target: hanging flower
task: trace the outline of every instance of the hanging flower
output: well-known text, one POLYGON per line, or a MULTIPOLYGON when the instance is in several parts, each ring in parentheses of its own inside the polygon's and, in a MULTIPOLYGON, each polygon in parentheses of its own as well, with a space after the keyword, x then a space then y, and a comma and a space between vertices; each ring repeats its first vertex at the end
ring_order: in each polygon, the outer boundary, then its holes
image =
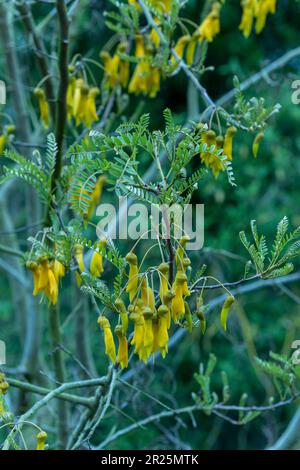
MULTIPOLYGON (((95 250, 92 256, 91 262, 90 265, 90 272, 92 276, 96 277, 100 277, 103 272, 104 272, 103 265, 103 257, 102 253, 97 250, 95 250)), ((103 249, 105 248, 106 244, 106 240, 104 239, 99 241, 98 245, 98 249, 102 250, 103 249)))
POLYGON ((37 97, 39 105, 40 114, 41 120, 45 128, 47 129, 49 128, 50 118, 49 106, 47 101, 46 98, 44 90, 40 88, 36 88, 34 91, 34 95, 37 97))
POLYGON ((163 304, 168 308, 167 321, 168 319, 167 325, 168 323, 168 329, 170 328, 171 324, 171 303, 176 294, 175 293, 173 290, 168 290, 164 296, 163 299, 163 304))
MULTIPOLYGON (((85 268, 83 258, 83 246, 79 244, 76 244, 74 248, 74 252, 75 258, 77 262, 78 266, 78 271, 79 269, 80 273, 85 272, 85 268)), ((77 270, 76 273, 76 278, 78 287, 80 287, 81 286, 82 280, 80 275, 77 270)))
POLYGON ((100 91, 98 87, 93 87, 89 89, 88 94, 85 105, 85 108, 83 116, 83 121, 85 125, 87 128, 91 128, 94 122, 98 121, 98 117, 96 109, 96 98, 100 93, 100 91))
POLYGON ((171 56, 171 64, 174 66, 178 65, 178 63, 181 59, 182 60, 185 48, 186 45, 190 42, 191 38, 189 35, 185 35, 178 39, 178 40, 174 48, 174 50, 175 54, 171 56))
POLYGON ((37 437, 37 443, 36 450, 45 450, 45 445, 47 437, 47 433, 45 431, 41 431, 37 434, 36 439, 37 437))
POLYGON ((107 354, 113 364, 116 362, 116 350, 114 341, 109 321, 107 318, 102 315, 98 317, 98 323, 104 334, 105 350, 106 356, 107 354))
POLYGON ((172 300, 172 313, 173 319, 176 323, 183 316, 185 312, 184 297, 184 285, 187 281, 187 275, 179 271, 176 275, 174 283, 172 289, 175 293, 175 297, 172 300))
POLYGON ((158 331, 157 335, 158 339, 158 345, 160 349, 163 358, 165 357, 168 351, 168 343, 169 339, 168 332, 168 307, 165 305, 161 305, 158 309, 158 331))
POLYGON ((259 149, 260 143, 263 139, 264 138, 264 134, 265 133, 261 132, 257 134, 253 142, 252 146, 252 150, 254 158, 257 158, 258 153, 259 149))
POLYGON ((223 153, 224 151, 224 156, 226 156, 228 160, 232 161, 232 148, 233 138, 237 131, 236 127, 232 126, 230 126, 226 131, 224 142, 224 146, 223 153))
MULTIPOLYGON (((120 57, 119 70, 119 77, 120 83, 123 88, 126 88, 128 84, 129 78, 130 68, 130 64, 128 60, 125 60, 120 57)), ((123 43, 120 43, 117 49, 118 54, 125 54, 129 45, 125 42, 121 42, 123 43)))
POLYGON ((196 30, 189 41, 187 48, 186 55, 186 62, 189 66, 193 65, 195 58, 195 54, 197 46, 197 45, 199 42, 200 36, 200 32, 197 30, 196 30))
POLYGON ((241 4, 243 9, 242 17, 241 22, 239 26, 239 28, 243 33, 243 35, 247 38, 250 36, 254 19, 255 13, 255 8, 256 0, 242 0, 241 4))
POLYGON ((117 309, 121 319, 122 329, 123 334, 125 335, 127 331, 128 327, 128 316, 124 302, 123 303, 122 299, 118 298, 115 302, 115 305, 117 309))
POLYGON ((117 53, 112 56, 106 51, 101 51, 100 56, 101 60, 103 61, 104 67, 105 80, 105 84, 108 89, 114 89, 118 83, 119 79, 119 74, 120 58, 118 54, 119 53, 117 53))
POLYGON ((144 346, 147 359, 150 355, 152 351, 153 347, 154 336, 153 333, 153 311, 148 307, 144 307, 142 311, 144 318, 144 337, 143 346, 144 346))
POLYGON ((139 308, 135 307, 134 311, 130 314, 130 318, 134 323, 134 333, 131 342, 132 345, 135 345, 135 349, 134 352, 138 354, 140 354, 143 348, 144 340, 145 327, 145 323, 144 318, 139 308))
POLYGON ((227 320, 231 306, 235 300, 234 296, 230 295, 228 295, 223 304, 221 312, 221 324, 225 332, 227 329, 227 320))
POLYGON ((128 364, 128 345, 126 337, 123 332, 122 326, 121 325, 117 325, 115 329, 115 332, 118 339, 119 344, 118 348, 117 361, 121 366, 122 369, 127 368, 128 364))
POLYGON ((141 299, 143 303, 143 306, 148 307, 153 311, 155 310, 155 300, 153 291, 148 285, 147 278, 144 276, 141 283, 141 299))
POLYGON ((212 42, 214 38, 220 31, 220 15, 221 5, 218 1, 212 4, 212 8, 210 12, 203 21, 199 27, 198 30, 200 37, 200 41, 207 40, 208 42, 212 42))
POLYGON ((168 290, 168 282, 169 264, 167 263, 161 263, 158 267, 160 282, 159 294, 161 301, 162 303, 164 298, 164 297, 168 290))

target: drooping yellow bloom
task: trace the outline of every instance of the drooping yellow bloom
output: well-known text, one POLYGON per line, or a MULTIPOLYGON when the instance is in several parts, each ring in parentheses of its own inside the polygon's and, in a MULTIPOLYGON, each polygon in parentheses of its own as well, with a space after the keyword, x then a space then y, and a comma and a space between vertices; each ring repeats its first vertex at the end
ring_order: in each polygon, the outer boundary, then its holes
MULTIPOLYGON (((156 28, 152 27, 151 31, 149 36, 150 38, 151 43, 155 46, 156 49, 159 49, 160 45, 160 36, 157 31, 156 28)), ((155 24, 156 23, 158 29, 160 23, 159 19, 155 17, 154 20, 155 24)))
POLYGON ((56 259, 55 259, 52 267, 54 275, 56 279, 57 283, 59 283, 60 278, 64 277, 65 275, 65 267, 61 262, 56 259))
POLYGON ((207 40, 208 42, 212 42, 214 38, 220 31, 220 15, 221 5, 218 1, 212 4, 212 8, 210 12, 203 21, 199 27, 198 30, 200 37, 200 41, 207 40))
POLYGON ((234 296, 230 295, 228 295, 223 304, 221 312, 221 324, 225 332, 227 328, 227 321, 231 305, 232 305, 235 300, 234 296))
POLYGON ((171 59, 171 64, 176 65, 183 57, 185 46, 190 42, 191 38, 189 35, 185 35, 178 39, 178 40, 174 48, 174 53, 176 54, 172 54, 171 59))
POLYGON ((153 312, 155 309, 155 299, 153 291, 148 285, 147 278, 143 277, 141 284, 141 298, 144 307, 149 307, 153 312))
MULTIPOLYGON (((90 265, 90 271, 91 275, 99 278, 104 271, 103 266, 103 254, 96 250, 93 254, 92 257, 90 265)), ((104 239, 99 241, 99 248, 102 249, 106 246, 106 240, 104 239)))
MULTIPOLYGON (((57 277, 57 271, 55 275, 54 268, 54 263, 50 264, 47 259, 40 262, 41 263, 37 263, 30 261, 26 263, 27 268, 31 270, 33 274, 34 286, 33 295, 36 296, 39 292, 44 291, 44 293, 53 305, 57 304, 58 292, 58 287, 59 277, 57 277)), ((62 271, 60 267, 60 274, 62 271)))
POLYGON ((242 17, 241 22, 239 26, 239 28, 243 33, 243 35, 247 38, 250 36, 254 19, 255 13, 255 6, 256 0, 242 0, 241 4, 243 9, 242 17))
POLYGON ((37 97, 39 105, 40 114, 41 120, 45 128, 47 129, 49 128, 50 118, 49 107, 48 103, 46 99, 45 92, 40 88, 36 88, 34 91, 34 95, 37 97))
POLYGON ((47 437, 47 433, 45 431, 41 431, 37 434, 36 439, 37 437, 37 443, 36 450, 45 450, 45 445, 47 437))
POLYGON ((144 318, 144 339, 143 344, 145 351, 146 356, 148 360, 148 358, 152 352, 153 346, 154 337, 153 332, 153 312, 150 307, 145 307, 142 311, 144 318))
POLYGON ((183 269, 183 260, 185 256, 185 252, 186 244, 190 241, 190 237, 186 234, 182 236, 178 244, 175 255, 175 261, 177 269, 182 271, 183 269))
POLYGON ((91 128, 92 124, 97 121, 98 121, 98 117, 96 109, 96 98, 100 93, 100 91, 97 87, 93 87, 89 89, 87 97, 85 104, 85 108, 83 114, 83 121, 85 125, 87 128, 91 128))
POLYGON ((264 137, 264 133, 262 132, 261 132, 257 134, 253 142, 252 146, 252 150, 254 158, 257 158, 260 142, 262 141, 264 137))
POLYGON ((128 344, 127 339, 123 332, 122 327, 121 325, 117 325, 115 329, 115 332, 118 339, 119 344, 118 349, 117 361, 121 366, 122 369, 127 368, 128 364, 128 344))
POLYGON ((167 321, 168 319, 167 325, 168 323, 168 329, 170 328, 171 324, 171 304, 172 300, 175 296, 176 295, 174 291, 172 290, 168 290, 164 296, 163 300, 163 304, 167 306, 168 310, 167 321))
POLYGON ((233 138, 237 131, 236 127, 232 126, 230 126, 226 131, 224 142, 224 146, 223 150, 224 156, 226 156, 228 160, 232 161, 232 148, 233 138))
POLYGON ((127 331, 128 327, 128 316, 124 302, 123 303, 122 299, 118 298, 115 302, 115 305, 117 309, 121 319, 122 329, 123 334, 125 335, 127 331))
POLYGON ((208 151, 212 145, 216 145, 216 134, 213 130, 209 130, 203 133, 203 143, 207 145, 207 146, 206 150, 205 150, 200 153, 200 157, 201 161, 206 165, 204 166, 210 167, 210 165, 213 159, 211 153, 208 151))
POLYGON ((102 315, 98 317, 98 323, 104 334, 105 352, 111 360, 114 364, 116 360, 116 350, 114 341, 109 321, 107 318, 102 315))
POLYGON ((191 66, 194 62, 196 49, 198 42, 199 42, 200 34, 198 30, 196 30, 193 35, 188 44, 186 54, 186 61, 187 65, 191 66))
POLYGON ((133 253, 131 252, 126 255, 126 260, 129 264, 130 267, 129 272, 129 278, 128 283, 126 289, 126 293, 128 293, 130 302, 132 302, 136 296, 137 295, 139 279, 138 274, 138 267, 137 256, 133 253))
POLYGON ((104 66, 105 78, 105 82, 108 89, 113 89, 118 84, 119 78, 119 72, 120 58, 118 54, 119 53, 117 53, 112 56, 106 51, 101 51, 100 56, 100 57, 103 62, 104 66))
POLYGON ((0 156, 2 156, 4 152, 5 147, 7 139, 7 136, 5 134, 1 134, 3 135, 0 135, 0 156))
POLYGON ((130 314, 130 318, 134 323, 134 332, 131 344, 136 346, 134 352, 140 354, 141 350, 142 350, 144 341, 145 323, 144 318, 139 309, 135 308, 133 312, 130 314))
POLYGON ((174 283, 172 289, 175 293, 175 297, 172 300, 172 315, 174 322, 178 322, 185 312, 184 297, 184 285, 187 281, 187 276, 183 273, 180 270, 176 275, 174 283))
POLYGON ((56 305, 58 296, 58 284, 56 279, 54 273, 50 267, 49 266, 48 273, 48 282, 45 288, 44 287, 44 292, 47 297, 53 305, 56 305))
POLYGON ((66 97, 67 105, 67 110, 68 120, 71 120, 73 116, 74 98, 75 89, 76 85, 76 78, 74 77, 70 77, 69 79, 67 91, 67 99, 66 97))
POLYGON ((257 3, 256 12, 255 17, 256 15, 256 20, 255 29, 257 34, 259 34, 263 29, 265 25, 267 16, 269 13, 274 14, 276 9, 276 0, 258 0, 257 3))
POLYGON ((161 301, 162 303, 164 298, 168 290, 168 282, 169 264, 167 263, 161 263, 158 267, 160 282, 159 294, 161 301))
MULTIPOLYGON (((217 178, 220 172, 225 170, 225 166, 223 160, 217 156, 213 155, 211 155, 210 167, 214 176, 217 178)), ((218 150, 219 150, 223 149, 224 141, 224 139, 222 135, 218 135, 216 138, 216 146, 218 150)))
MULTIPOLYGON (((85 272, 85 268, 83 258, 83 246, 78 244, 74 246, 74 252, 75 258, 77 262, 80 273, 85 272)), ((80 287, 82 282, 82 280, 80 275, 76 270, 76 278, 78 287, 80 287)))
POLYGON ((168 307, 165 305, 161 305, 158 309, 158 330, 157 334, 158 340, 158 345, 160 349, 163 358, 165 357, 168 351, 168 343, 169 339, 168 332, 168 307))

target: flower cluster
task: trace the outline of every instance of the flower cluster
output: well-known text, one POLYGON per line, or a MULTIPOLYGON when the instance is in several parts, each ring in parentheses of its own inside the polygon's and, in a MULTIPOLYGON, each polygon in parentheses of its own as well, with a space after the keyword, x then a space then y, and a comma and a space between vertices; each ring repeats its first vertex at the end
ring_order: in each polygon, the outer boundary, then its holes
POLYGON ((34 89, 34 94, 38 101, 39 106, 40 116, 43 126, 47 129, 49 128, 50 120, 50 116, 49 105, 46 98, 45 92, 42 88, 38 87, 34 89))
POLYGON ((127 253, 126 260, 129 265, 128 281, 125 289, 128 296, 128 307, 120 297, 115 302, 115 310, 119 317, 119 323, 114 330, 118 340, 118 352, 117 352, 109 319, 102 314, 98 319, 98 323, 104 335, 105 351, 113 363, 118 363, 124 369, 128 364, 128 351, 129 343, 134 347, 134 351, 142 361, 147 362, 150 356, 159 351, 164 358, 168 352, 169 332, 172 322, 186 327, 191 332, 193 324, 192 315, 186 299, 190 294, 188 286, 188 278, 187 274, 191 263, 185 252, 185 247, 190 237, 184 235, 179 242, 175 257, 176 273, 174 281, 170 283, 169 271, 170 267, 169 263, 163 262, 157 267, 152 269, 159 277, 159 288, 156 295, 153 284, 153 278, 150 286, 148 277, 149 273, 143 273, 139 272, 137 256, 133 252, 127 253), (130 324, 134 325, 132 335, 128 334, 130 324), (130 335, 131 340, 127 339, 130 335))
POLYGON ((50 260, 44 257, 42 257, 35 261, 31 260, 26 262, 26 267, 32 271, 33 275, 34 286, 33 295, 36 296, 42 291, 54 306, 57 302, 60 279, 65 276, 65 268, 63 264, 56 259, 50 260))
POLYGON ((203 134, 203 140, 206 145, 207 143, 206 149, 200 153, 200 158, 203 163, 212 170, 215 177, 217 177, 221 171, 225 171, 224 161, 220 158, 214 155, 209 151, 212 146, 216 147, 221 150, 223 149, 222 155, 228 160, 230 161, 232 160, 233 138, 237 131, 237 130, 233 125, 227 128, 224 138, 222 135, 216 135, 215 131, 211 130, 205 131, 203 134))
POLYGON ((251 33, 253 25, 254 20, 256 21, 255 26, 255 30, 258 35, 263 29, 265 25, 267 17, 269 13, 274 14, 276 10, 276 0, 242 0, 241 4, 243 10, 242 19, 239 28, 243 33, 245 37, 249 37, 251 33))
POLYGON ((67 106, 68 118, 70 121, 74 118, 76 127, 83 123, 87 128, 91 128, 92 124, 98 120, 98 117, 96 107, 96 99, 100 92, 99 88, 94 86, 90 87, 83 78, 77 78, 72 74, 73 70, 72 66, 69 67, 70 74, 67 93, 67 106))

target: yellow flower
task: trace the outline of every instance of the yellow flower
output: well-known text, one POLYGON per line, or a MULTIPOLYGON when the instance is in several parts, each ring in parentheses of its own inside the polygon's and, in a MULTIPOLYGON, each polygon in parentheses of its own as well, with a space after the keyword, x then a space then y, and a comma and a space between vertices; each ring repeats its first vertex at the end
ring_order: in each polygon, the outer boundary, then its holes
POLYGON ((1 134, 3 135, 0 135, 0 156, 2 156, 4 152, 5 147, 7 139, 7 136, 5 134, 1 134))
POLYGON ((148 360, 148 358, 152 352, 153 346, 154 337, 153 332, 153 312, 150 307, 145 307, 142 312, 144 317, 144 338, 143 345, 145 349, 146 356, 148 360))
POLYGON ((243 33, 243 35, 247 38, 250 36, 252 28, 255 12, 255 5, 256 0, 242 0, 241 5, 242 3, 243 10, 241 22, 239 26, 239 28, 243 33))
MULTIPOLYGON (((91 261, 90 266, 90 271, 91 275, 96 277, 100 277, 104 270, 103 267, 103 257, 102 253, 99 253, 99 251, 94 251, 91 261)), ((101 249, 105 247, 106 245, 106 240, 100 240, 99 243, 99 248, 101 249)))
POLYGON ((105 80, 106 85, 108 89, 112 89, 118 84, 119 78, 119 72, 120 58, 118 54, 114 54, 114 56, 112 56, 106 51, 101 51, 100 56, 104 64, 105 80))
POLYGON ((138 273, 137 256, 133 253, 131 252, 126 255, 126 260, 129 264, 130 268, 129 273, 129 278, 126 289, 126 293, 128 293, 130 302, 132 302, 136 296, 137 295, 138 285, 139 280, 138 273))
POLYGON ((73 116, 74 97, 76 82, 76 78, 74 77, 70 77, 69 79, 67 91, 67 97, 66 102, 67 100, 67 106, 68 120, 71 120, 73 116))
POLYGON ((171 59, 171 64, 176 65, 183 57, 185 46, 190 42, 191 38, 189 35, 185 35, 178 39, 178 40, 174 48, 174 52, 176 53, 176 56, 172 54, 171 59))
POLYGON ((265 25, 267 16, 269 13, 274 14, 276 9, 276 0, 258 0, 256 10, 255 17, 256 15, 256 26, 255 24, 256 33, 258 34, 261 32, 265 25))
POLYGON ((168 310, 167 321, 168 319, 167 325, 168 323, 168 329, 170 328, 171 324, 171 310, 170 305, 172 301, 172 300, 175 296, 175 292, 172 290, 168 290, 164 296, 163 300, 163 304, 167 306, 168 310))
POLYGON ((212 4, 212 8, 210 12, 203 21, 199 27, 198 30, 200 37, 200 41, 207 40, 208 42, 212 42, 214 38, 220 31, 220 15, 221 5, 218 1, 212 4))
POLYGON ((56 305, 58 296, 58 284, 56 279, 54 273, 50 267, 49 266, 48 273, 48 281, 47 285, 44 289, 44 292, 47 297, 53 305, 56 305))
POLYGON ((224 142, 223 154, 227 157, 227 159, 231 161, 232 159, 232 146, 233 138, 237 131, 236 127, 232 126, 230 126, 226 131, 224 142))
POLYGON ((135 345, 135 349, 134 352, 139 354, 141 350, 143 347, 144 340, 145 324, 144 318, 140 311, 140 309, 136 308, 135 308, 133 312, 130 314, 130 318, 134 323, 134 333, 131 342, 132 345, 135 345))
POLYGON ((264 133, 262 132, 261 132, 257 134, 253 142, 252 149, 254 158, 257 158, 260 142, 262 141, 264 137, 264 133))
POLYGON ((58 292, 58 282, 59 278, 54 272, 54 265, 52 262, 50 266, 49 260, 43 260, 38 264, 34 262, 30 261, 26 263, 27 268, 31 270, 33 274, 34 286, 33 295, 36 296, 39 292, 44 291, 44 293, 53 305, 57 304, 58 292))
POLYGON ((162 303, 164 298, 164 297, 168 290, 168 279, 169 267, 168 263, 161 263, 158 267, 160 282, 159 294, 161 301, 162 303))
POLYGON ((225 332, 227 328, 227 320, 231 305, 232 305, 235 300, 234 296, 230 295, 228 295, 223 304, 221 312, 221 324, 225 332))
POLYGON ((65 268, 63 264, 59 261, 55 259, 53 263, 53 267, 52 267, 57 283, 59 282, 60 278, 65 276, 65 268))
POLYGON ((161 305, 158 309, 158 331, 157 335, 158 339, 158 345, 160 349, 163 358, 165 357, 168 351, 168 343, 169 339, 168 332, 168 307, 165 305, 161 305))
POLYGON ((47 433, 45 431, 41 431, 37 434, 36 439, 37 437, 37 445, 36 450, 45 450, 45 444, 47 437, 47 433))
POLYGON ((143 303, 143 306, 148 307, 153 311, 155 310, 155 300, 153 291, 148 285, 148 283, 146 277, 143 277, 141 284, 141 299, 143 303))
MULTIPOLYGON (((78 268, 81 273, 84 272, 85 272, 85 268, 83 258, 83 246, 78 244, 74 246, 74 252, 75 258, 78 264, 78 268)), ((77 271, 76 273, 76 278, 78 287, 80 287, 82 282, 82 280, 80 275, 77 271)))
POLYGON ((105 350, 105 352, 111 360, 114 364, 116 360, 116 350, 114 341, 109 321, 106 317, 102 316, 99 316, 98 321, 98 323, 104 334, 105 350))
POLYGON ((204 132, 202 137, 204 145, 205 144, 207 144, 207 149, 203 151, 200 153, 200 157, 201 161, 206 165, 204 166, 210 167, 211 162, 213 161, 213 157, 211 153, 208 151, 212 145, 216 145, 216 134, 213 130, 209 130, 205 132, 204 132))
POLYGON ((184 293, 184 285, 187 281, 187 276, 183 273, 179 271, 176 275, 175 279, 172 290, 173 289, 175 293, 175 297, 172 300, 172 313, 173 319, 176 323, 184 315, 185 311, 184 298, 183 299, 184 293))
POLYGON ((195 54, 197 45, 199 41, 200 35, 199 31, 197 30, 196 30, 193 35, 188 44, 186 54, 186 61, 187 65, 191 66, 194 62, 195 54))
POLYGON ((188 235, 183 235, 180 240, 175 254, 175 260, 176 266, 178 270, 183 270, 183 260, 185 256, 185 252, 186 244, 189 242, 190 238, 188 235))
POLYGON ((83 118, 84 123, 87 128, 91 128, 92 124, 97 121, 98 121, 98 117, 96 109, 96 101, 95 103, 96 98, 100 93, 100 92, 99 88, 95 87, 93 87, 89 89, 87 98, 86 100, 84 113, 83 118))
POLYGON ((125 335, 127 331, 128 327, 128 316, 124 302, 123 303, 122 299, 118 298, 115 302, 115 305, 117 309, 121 319, 122 329, 123 334, 125 335))
POLYGON ((115 327, 115 332, 118 339, 119 344, 118 349, 117 361, 121 366, 122 369, 127 368, 128 364, 128 343, 126 337, 123 332, 121 327, 123 326, 119 325, 115 327))
POLYGON ((87 211, 83 213, 83 217, 85 221, 85 223, 89 220, 90 220, 93 215, 95 209, 98 204, 99 204, 103 190, 104 185, 106 180, 106 176, 102 175, 100 176, 99 176, 96 182, 94 190, 91 194, 87 191, 85 190, 81 191, 82 196, 88 195, 89 199, 87 202, 88 202, 88 207, 87 211))
MULTIPOLYGON (((151 43, 155 46, 156 49, 158 49, 160 45, 160 36, 157 31, 153 26, 150 33, 150 39, 151 43)), ((160 20, 156 17, 155 16, 154 21, 158 27, 160 23, 160 20)))
POLYGON ((50 120, 49 106, 47 101, 46 98, 44 90, 40 88, 36 88, 34 91, 34 95, 37 97, 39 105, 40 115, 43 124, 46 129, 48 129, 50 120))

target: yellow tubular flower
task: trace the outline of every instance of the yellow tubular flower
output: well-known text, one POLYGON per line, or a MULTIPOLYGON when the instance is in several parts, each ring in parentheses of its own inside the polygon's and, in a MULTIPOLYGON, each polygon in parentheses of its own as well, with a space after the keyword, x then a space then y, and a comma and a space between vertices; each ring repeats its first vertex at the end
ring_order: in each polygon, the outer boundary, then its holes
POLYGON ((257 34, 259 34, 263 29, 265 25, 267 16, 269 13, 274 14, 276 9, 276 0, 258 0, 257 3, 255 15, 256 17, 256 22, 255 29, 257 34))
POLYGON ((130 302, 132 302, 136 296, 137 295, 138 285, 139 280, 138 273, 137 256, 133 253, 131 252, 126 255, 126 261, 128 262, 130 266, 128 283, 126 289, 126 293, 128 293, 130 302))
POLYGON ((38 285, 39 283, 39 272, 40 268, 38 264, 35 262, 31 261, 27 261, 26 266, 28 269, 32 271, 33 277, 34 287, 33 292, 33 296, 34 296, 38 295, 39 291, 38 285))
POLYGON ((236 127, 232 126, 230 126, 226 131, 224 142, 224 150, 223 154, 227 157, 227 159, 231 161, 232 159, 232 146, 233 138, 237 131, 236 127))
POLYGON ((168 329, 170 328, 171 324, 171 310, 170 305, 172 301, 172 300, 175 296, 175 292, 172 290, 168 290, 164 296, 163 300, 163 304, 167 306, 168 310, 167 321, 168 319, 167 325, 168 323, 168 329))
POLYGON ((172 301, 172 313, 173 319, 176 323, 184 315, 185 311, 184 298, 183 300, 184 292, 184 285, 186 281, 187 283, 187 276, 183 273, 179 271, 176 275, 175 279, 172 290, 173 289, 175 293, 175 296, 172 301))
POLYGON ((75 118, 77 117, 79 113, 82 96, 82 89, 84 88, 85 84, 83 79, 77 79, 75 82, 73 97, 73 113, 72 113, 75 118))
POLYGON ((189 35, 184 35, 178 40, 174 48, 174 52, 176 53, 177 57, 174 57, 176 56, 172 54, 171 60, 171 64, 176 65, 183 57, 185 46, 190 42, 191 38, 189 35))
POLYGON ((146 352, 147 358, 149 357, 152 351, 153 347, 154 336, 153 333, 153 312, 150 307, 145 307, 142 312, 144 317, 145 326, 144 327, 144 339, 143 344, 146 352))
POLYGON ((119 298, 120 299, 116 299, 115 304, 121 319, 122 329, 123 334, 125 335, 127 331, 128 327, 128 316, 124 302, 119 298))
POLYGON ((218 2, 213 3, 211 11, 203 21, 198 29, 200 37, 200 41, 207 40, 208 42, 212 42, 214 38, 220 31, 220 16, 221 4, 218 2))
POLYGON ((91 128, 92 124, 97 121, 98 121, 98 117, 96 109, 96 101, 95 103, 96 98, 100 93, 100 89, 96 87, 92 87, 94 88, 89 89, 88 95, 86 100, 84 114, 83 119, 84 123, 87 128, 91 128))
POLYGON ((0 135, 0 156, 2 156, 4 152, 5 147, 7 139, 7 136, 5 134, 1 134, 3 135, 0 135))
POLYGON ((148 285, 148 283, 146 277, 143 277, 141 284, 141 299, 143 303, 143 306, 148 307, 153 311, 155 310, 155 300, 153 291, 148 285))
POLYGON ((34 91, 34 95, 37 97, 39 105, 40 115, 43 124, 46 129, 50 128, 49 127, 50 118, 49 107, 48 103, 46 99, 45 92, 40 88, 36 88, 34 91))
POLYGON ((56 305, 58 296, 58 284, 54 274, 51 268, 49 268, 48 271, 48 283, 44 290, 44 292, 47 297, 53 305, 56 305))
POLYGON ((175 261, 177 269, 178 270, 183 270, 183 260, 185 256, 185 250, 187 242, 191 239, 190 238, 188 235, 183 235, 180 240, 175 254, 175 261))
POLYGON ((73 116, 73 111, 74 95, 75 91, 76 79, 75 77, 70 77, 67 90, 67 106, 68 120, 71 120, 73 116))
POLYGON ((162 303, 164 298, 164 297, 168 290, 168 280, 169 268, 169 264, 167 263, 161 263, 158 267, 160 282, 159 294, 161 301, 162 303))
POLYGON ((120 365, 122 369, 127 368, 128 364, 128 343, 126 337, 123 333, 121 324, 115 327, 115 332, 118 339, 119 344, 118 349, 117 361, 120 365))
POLYGON ((81 89, 80 94, 80 98, 79 105, 77 111, 77 115, 74 111, 74 114, 76 126, 79 126, 84 120, 87 107, 87 102, 89 93, 89 89, 87 85, 85 84, 84 84, 81 89))
MULTIPOLYGON (((215 156, 211 155, 210 163, 210 167, 216 179, 221 171, 225 171, 225 167, 223 161, 217 156, 215 156)), ((216 137, 216 145, 218 150, 223 149, 224 141, 224 137, 220 135, 216 137)))
POLYGON ((107 51, 103 51, 100 53, 100 57, 104 64, 105 78, 106 85, 108 89, 113 89, 117 84, 119 80, 119 72, 120 58, 118 54, 114 54, 113 58, 107 51))
POLYGON ((106 355, 109 357, 113 364, 115 363, 116 359, 116 350, 114 341, 109 321, 107 318, 103 316, 99 316, 98 321, 98 323, 104 334, 105 350, 106 355))
POLYGON ((257 158, 260 142, 262 141, 264 137, 264 133, 262 132, 261 132, 257 134, 253 142, 252 149, 253 154, 254 158, 257 158))
POLYGON ((231 305, 232 305, 235 300, 234 296, 230 295, 228 295, 222 307, 221 314, 221 324, 225 332, 227 329, 227 321, 231 305))
MULTIPOLYGON (((78 268, 81 273, 85 271, 85 268, 83 258, 83 246, 78 244, 74 246, 74 252, 75 258, 78 264, 78 268)), ((80 287, 82 282, 82 280, 80 275, 77 271, 76 273, 76 278, 78 287, 80 287)))
POLYGON ((131 344, 136 346, 134 352, 139 353, 143 346, 144 340, 145 327, 145 323, 144 318, 140 312, 136 309, 133 313, 130 314, 130 318, 134 323, 134 332, 131 344))
MULTIPOLYGON (((90 271, 91 275, 99 278, 104 271, 103 266, 103 257, 102 253, 99 253, 99 251, 94 251, 91 261, 90 266, 90 271)), ((105 247, 106 245, 106 240, 100 240, 99 243, 99 248, 101 249, 105 247)))
POLYGON ((65 276, 65 268, 63 264, 59 261, 55 259, 53 263, 52 269, 57 282, 58 283, 60 279, 61 278, 65 276))
POLYGON ((47 260, 43 260, 40 265, 39 273, 38 286, 37 286, 39 291, 43 290, 47 287, 49 280, 49 269, 50 271, 49 261, 47 260))
POLYGON ((248 38, 250 36, 252 28, 254 17, 255 12, 254 5, 254 0, 242 0, 241 4, 243 9, 242 17, 241 22, 239 26, 239 28, 243 33, 244 37, 248 38))
POLYGON ((194 62, 195 54, 197 45, 199 41, 200 35, 199 31, 196 31, 193 35, 188 44, 186 54, 186 61, 187 65, 191 66, 194 62))
MULTIPOLYGON (((203 137, 202 137, 204 145, 205 144, 207 144, 207 149, 209 149, 212 145, 216 145, 216 133, 212 130, 210 130, 203 133, 203 137)), ((202 162, 203 163, 204 163, 206 167, 210 167, 211 163, 213 162, 213 158, 214 158, 211 154, 211 153, 205 150, 200 153, 200 158, 202 162)))
POLYGON ((168 332, 168 307, 165 305, 161 305, 158 309, 158 314, 159 318, 158 323, 158 334, 157 332, 158 340, 158 345, 160 349, 163 358, 165 357, 168 351, 168 343, 169 339, 168 332))
POLYGON ((149 97, 151 98, 155 98, 160 89, 161 72, 158 68, 152 67, 151 67, 148 79, 148 89, 149 97))
POLYGON ((37 434, 36 439, 37 437, 37 443, 36 450, 45 450, 45 445, 47 437, 47 433, 45 431, 41 431, 37 434))

